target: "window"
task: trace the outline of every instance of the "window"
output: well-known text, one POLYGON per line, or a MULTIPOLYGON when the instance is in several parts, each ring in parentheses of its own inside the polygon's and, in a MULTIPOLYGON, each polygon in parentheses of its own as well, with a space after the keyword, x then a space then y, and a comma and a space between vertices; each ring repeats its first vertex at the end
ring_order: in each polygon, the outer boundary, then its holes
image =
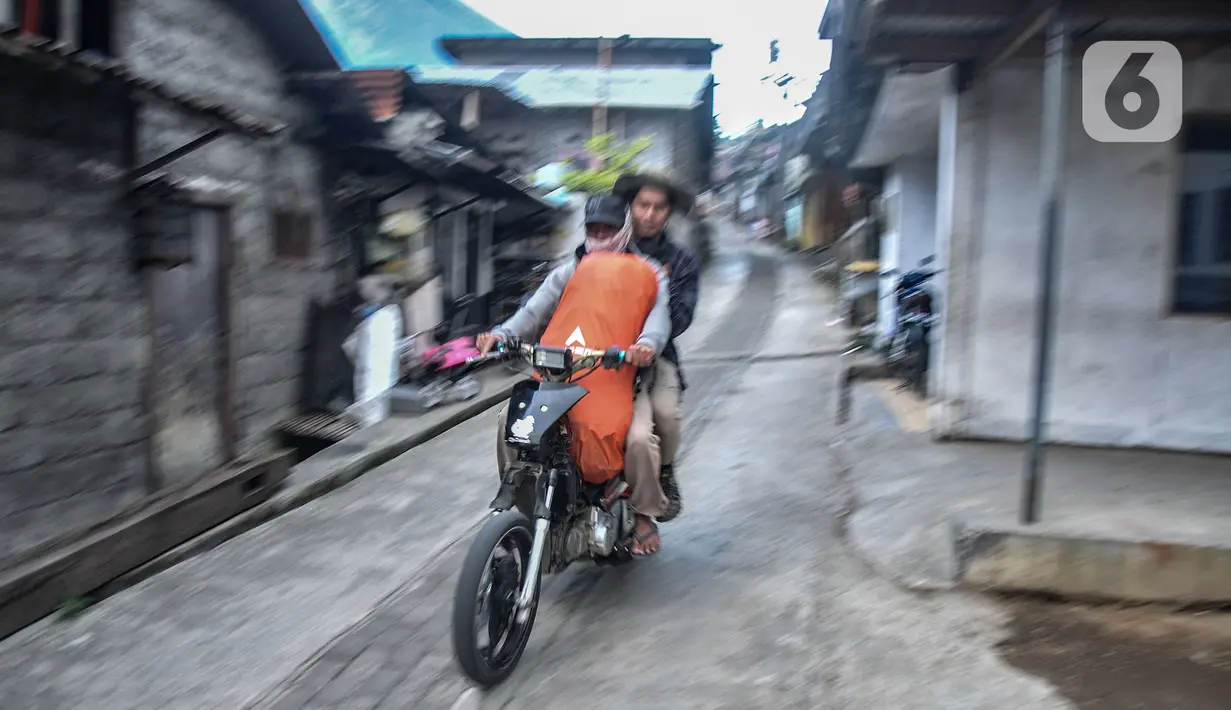
POLYGON ((1176 248, 1173 300, 1173 312, 1189 314, 1231 314, 1231 116, 1187 116, 1183 139, 1182 193, 1180 199, 1179 232, 1176 248))
POLYGON ((52 40, 72 45, 108 56, 114 56, 113 37, 113 0, 40 0, 36 3, 31 3, 26 0, 0 0, 0 21, 9 22, 28 28, 34 33, 52 40))
POLYGON ((273 214, 273 238, 274 256, 275 260, 296 261, 303 261, 311 259, 314 223, 312 217, 308 213, 297 211, 278 211, 273 214))

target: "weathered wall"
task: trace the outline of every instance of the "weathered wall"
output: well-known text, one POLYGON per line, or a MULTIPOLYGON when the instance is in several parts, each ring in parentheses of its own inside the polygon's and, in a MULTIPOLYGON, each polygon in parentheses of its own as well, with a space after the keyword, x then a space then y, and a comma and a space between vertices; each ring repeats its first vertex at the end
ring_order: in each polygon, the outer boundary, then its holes
MULTIPOLYGON (((1176 140, 1165 144, 1102 144, 1085 135, 1081 122, 1076 67, 1068 129, 1053 379, 1049 431, 1052 439, 1075 443, 1231 451, 1231 322, 1225 318, 1170 315, 1169 301, 1178 224, 1178 186, 1183 165, 1176 140)), ((943 423, 950 434, 1017 439, 1025 435, 1029 403, 1041 229, 1038 170, 1041 139, 1042 76, 1037 65, 1007 67, 970 92, 952 98, 942 115, 939 220, 947 278, 954 287, 945 310, 945 397, 952 405, 943 423)), ((1231 65, 1201 61, 1186 64, 1185 101, 1189 112, 1229 112, 1231 100, 1222 88, 1231 72, 1231 65)))
MULTIPOLYGON (((235 254, 233 308, 237 425, 242 449, 259 443, 271 425, 289 414, 296 399, 309 298, 328 295, 334 284, 333 270, 342 252, 328 237, 322 200, 321 165, 313 151, 284 137, 255 141, 231 136, 214 143, 172 165, 169 171, 230 203, 235 254), (316 218, 312 258, 301 264, 276 263, 273 257, 272 211, 281 208, 306 209, 316 218)), ((205 96, 267 120, 292 122, 302 115, 304 108, 286 96, 278 71, 278 65, 257 33, 220 0, 132 0, 120 24, 130 64, 143 75, 198 96, 205 96)), ((141 160, 149 160, 193 139, 206 128, 200 122, 168 111, 148 109, 142 113, 141 160)))
MULTIPOLYGON (((5 62, 0 64, 0 105, 22 109, 0 112, 0 299, 6 315, 0 326, 0 548, 1 557, 110 513, 145 494, 147 421, 142 389, 150 352, 149 306, 141 278, 129 268, 130 227, 121 198, 122 103, 87 86, 5 62)), ((244 450, 259 444, 271 424, 290 413, 296 401, 307 307, 310 297, 330 293, 333 267, 343 253, 326 239, 319 163, 312 151, 285 138, 255 142, 229 136, 172 165, 171 174, 231 204, 235 256, 233 309, 237 430, 244 450), (273 263, 271 210, 275 208, 304 208, 318 217, 313 256, 308 262, 287 265, 273 263)), ((216 0, 135 0, 123 4, 117 27, 124 58, 143 75, 181 91, 237 107, 263 118, 290 122, 302 109, 284 96, 276 65, 255 33, 216 0)), ((142 108, 139 159, 148 161, 187 142, 209 128, 197 120, 159 108, 142 108)))
POLYGON ((4 61, 0 63, 0 105, 22 109, 0 111, 0 304, 5 316, 0 321, 0 541, 0 558, 64 530, 68 524, 105 514, 139 496, 144 469, 145 418, 140 389, 149 350, 147 315, 142 290, 128 269, 128 227, 120 201, 123 187, 116 177, 122 162, 123 102, 61 77, 43 75, 4 61))

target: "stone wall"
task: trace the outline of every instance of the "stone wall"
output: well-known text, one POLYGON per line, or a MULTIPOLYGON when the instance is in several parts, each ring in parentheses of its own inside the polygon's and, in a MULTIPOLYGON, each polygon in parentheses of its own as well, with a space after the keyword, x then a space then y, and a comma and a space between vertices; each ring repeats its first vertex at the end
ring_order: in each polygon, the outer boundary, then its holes
MULTIPOLYGON (((130 233, 121 180, 124 104, 92 87, 0 59, 0 105, 22 108, 0 112, 0 305, 6 312, 0 327, 0 558, 112 513, 147 493, 148 419, 142 395, 151 350, 149 306, 141 276, 130 269, 130 233)), ((345 254, 328 235, 319 156, 287 136, 258 142, 230 135, 171 165, 169 173, 193 189, 229 205, 234 249, 232 311, 236 422, 241 452, 260 446, 270 426, 295 410, 309 300, 332 293, 337 265, 345 254), (312 258, 296 264, 273 260, 272 210, 304 209, 316 217, 312 258)), ((277 63, 256 33, 219 0, 134 0, 123 4, 116 26, 123 59, 142 75, 189 94, 232 106, 267 120, 294 123, 305 110, 285 95, 277 63)), ((194 139, 211 127, 196 118, 146 105, 140 109, 139 161, 151 160, 194 139)))
POLYGON ((117 178, 122 161, 123 101, 58 76, 43 75, 7 61, 0 62, 0 105, 22 107, 14 111, 0 111, 0 306, 5 312, 0 324, 0 541, 0 558, 65 530, 71 524, 104 515, 140 496, 145 468, 145 418, 141 387, 149 354, 146 302, 138 281, 128 268, 128 227, 121 200, 123 186, 117 178))
MULTIPOLYGON (((256 141, 230 135, 172 164, 170 174, 230 204, 235 257, 233 276, 233 351, 236 357, 236 416, 241 449, 250 449, 262 442, 270 426, 291 413, 298 396, 301 355, 310 298, 329 296, 335 284, 334 272, 343 255, 326 224, 330 216, 322 203, 322 164, 314 151, 284 136, 256 141), (281 263, 273 259, 272 212, 277 209, 301 209, 313 214, 316 228, 311 259, 302 263, 281 263)), ((291 123, 304 116, 305 108, 287 97, 276 62, 261 39, 226 3, 215 0, 134 0, 119 26, 130 65, 140 73, 176 89, 212 99, 266 120, 291 123)), ((208 128, 198 121, 163 110, 146 109, 142 115, 141 160, 150 160, 189 141, 208 128)))

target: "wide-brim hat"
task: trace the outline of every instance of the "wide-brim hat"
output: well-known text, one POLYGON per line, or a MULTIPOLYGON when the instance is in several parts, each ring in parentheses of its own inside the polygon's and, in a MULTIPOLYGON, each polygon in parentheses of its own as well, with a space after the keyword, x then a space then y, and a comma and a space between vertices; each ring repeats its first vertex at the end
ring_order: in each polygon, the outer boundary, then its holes
POLYGON ((653 171, 641 171, 623 175, 616 180, 612 193, 630 204, 641 189, 648 186, 660 189, 666 192, 673 209, 680 214, 686 214, 690 212, 695 202, 695 195, 693 191, 667 174, 653 171))

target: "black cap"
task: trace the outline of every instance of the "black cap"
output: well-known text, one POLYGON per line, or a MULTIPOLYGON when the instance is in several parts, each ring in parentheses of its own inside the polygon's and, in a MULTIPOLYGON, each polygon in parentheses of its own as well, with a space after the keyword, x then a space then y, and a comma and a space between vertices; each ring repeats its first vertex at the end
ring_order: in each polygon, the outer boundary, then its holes
POLYGON ((586 225, 593 224, 602 224, 617 228, 622 228, 626 220, 625 203, 620 199, 611 195, 597 195, 589 198, 585 206, 584 216, 586 225))

